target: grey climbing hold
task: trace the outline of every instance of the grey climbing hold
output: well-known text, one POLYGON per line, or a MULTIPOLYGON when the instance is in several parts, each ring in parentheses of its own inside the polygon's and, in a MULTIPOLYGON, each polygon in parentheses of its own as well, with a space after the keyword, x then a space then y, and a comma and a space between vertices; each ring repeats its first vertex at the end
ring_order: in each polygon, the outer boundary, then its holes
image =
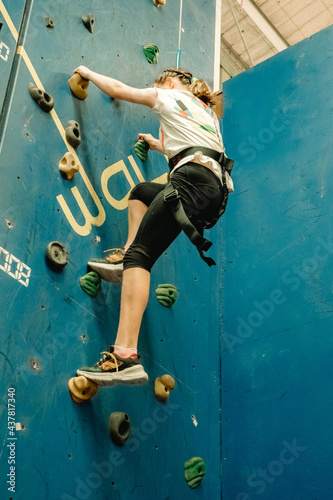
POLYGON ((54 105, 54 101, 52 96, 44 91, 45 90, 40 89, 33 83, 29 83, 28 88, 28 90, 31 96, 41 109, 45 112, 49 112, 53 109, 54 105))
POLYGON ((126 413, 122 412, 114 412, 110 414, 108 425, 110 436, 113 442, 118 446, 123 446, 129 437, 131 430, 130 418, 126 413))
POLYGON ((69 120, 65 130, 66 139, 69 144, 74 148, 75 148, 80 145, 81 141, 81 136, 80 127, 79 123, 74 120, 69 120))
POLYGON ((48 17, 45 18, 45 24, 47 28, 54 28, 55 24, 52 18, 48 16, 48 17))
POLYGON ((156 44, 151 43, 143 46, 143 50, 145 55, 147 59, 150 64, 156 64, 158 63, 159 55, 159 49, 156 44))
POLYGON ((94 23, 95 23, 95 19, 93 15, 89 14, 90 15, 84 16, 82 17, 82 21, 84 25, 88 30, 91 33, 93 33, 94 23))
POLYGON ((62 271, 67 264, 68 260, 68 253, 64 245, 57 241, 53 241, 48 244, 46 251, 46 257, 49 265, 53 270, 58 271, 62 271))

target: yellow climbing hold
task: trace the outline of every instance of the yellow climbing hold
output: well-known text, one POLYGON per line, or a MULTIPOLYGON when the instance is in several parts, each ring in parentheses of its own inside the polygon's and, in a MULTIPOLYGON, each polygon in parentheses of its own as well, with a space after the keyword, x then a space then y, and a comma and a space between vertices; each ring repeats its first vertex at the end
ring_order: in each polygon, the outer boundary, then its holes
POLYGON ((82 100, 83 100, 88 96, 87 89, 90 81, 84 78, 80 76, 82 75, 75 73, 68 81, 71 90, 76 97, 82 100))
POLYGON ((80 167, 78 163, 76 161, 73 154, 71 152, 67 152, 60 161, 59 164, 59 169, 62 174, 67 180, 71 180, 74 176, 75 173, 79 171, 80 167))
POLYGON ((89 400, 98 393, 98 385, 94 382, 90 380, 83 376, 77 376, 79 377, 74 377, 69 380, 68 385, 69 392, 72 400, 77 404, 81 404, 89 400))
POLYGON ((155 379, 155 395, 156 397, 159 401, 164 402, 168 399, 170 395, 170 391, 174 389, 175 385, 175 381, 171 375, 166 374, 162 376, 155 379))
POLYGON ((157 7, 159 7, 161 5, 165 5, 166 1, 167 0, 153 0, 154 5, 157 7))

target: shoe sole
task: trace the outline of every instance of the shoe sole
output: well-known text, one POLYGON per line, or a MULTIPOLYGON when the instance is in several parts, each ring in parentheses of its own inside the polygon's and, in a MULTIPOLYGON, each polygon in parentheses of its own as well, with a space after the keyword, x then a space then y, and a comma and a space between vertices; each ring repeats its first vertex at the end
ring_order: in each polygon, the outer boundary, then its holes
POLYGON ((111 268, 102 263, 90 262, 88 262, 88 266, 94 271, 97 272, 104 281, 116 283, 120 283, 122 282, 123 272, 123 267, 122 263, 115 265, 111 268), (118 267, 121 266, 121 268, 118 267))
POLYGON ((77 370, 77 376, 81 375, 101 386, 112 386, 121 384, 124 385, 141 385, 147 383, 148 379, 148 374, 144 370, 143 365, 138 365, 126 369, 122 371, 114 372, 104 372, 98 373, 82 371, 81 369, 77 370))

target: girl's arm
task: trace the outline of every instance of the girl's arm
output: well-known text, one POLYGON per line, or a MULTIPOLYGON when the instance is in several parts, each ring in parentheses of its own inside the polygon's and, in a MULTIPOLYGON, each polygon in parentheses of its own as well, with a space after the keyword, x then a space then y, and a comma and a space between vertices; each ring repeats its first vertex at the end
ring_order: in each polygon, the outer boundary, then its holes
POLYGON ((84 66, 80 66, 74 70, 74 73, 79 73, 84 78, 92 82, 102 91, 113 98, 144 105, 152 108, 156 104, 157 93, 154 88, 139 89, 128 86, 117 80, 94 72, 84 66))

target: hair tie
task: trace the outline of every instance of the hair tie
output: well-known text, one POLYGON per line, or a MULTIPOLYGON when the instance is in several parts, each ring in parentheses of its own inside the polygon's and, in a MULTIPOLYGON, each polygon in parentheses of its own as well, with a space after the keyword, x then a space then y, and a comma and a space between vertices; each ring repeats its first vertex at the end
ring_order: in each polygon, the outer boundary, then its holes
POLYGON ((194 77, 192 77, 191 80, 191 84, 195 83, 194 82, 198 80, 198 78, 194 77))

